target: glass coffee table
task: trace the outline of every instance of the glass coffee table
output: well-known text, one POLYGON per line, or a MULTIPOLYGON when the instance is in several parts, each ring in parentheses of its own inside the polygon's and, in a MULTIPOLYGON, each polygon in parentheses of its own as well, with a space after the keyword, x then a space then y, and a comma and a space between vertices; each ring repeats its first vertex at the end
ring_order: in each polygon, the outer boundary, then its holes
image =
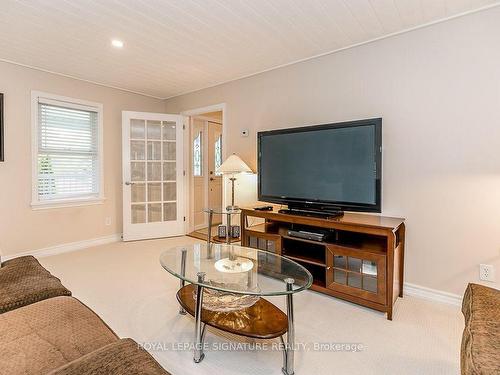
POLYGON ((265 251, 228 244, 214 244, 198 243, 168 249, 160 255, 160 262, 163 268, 180 279, 180 288, 176 295, 180 305, 180 314, 188 313, 195 317, 194 350, 194 362, 199 363, 204 357, 203 349, 206 325, 228 332, 248 337, 264 339, 280 338, 283 345, 283 374, 288 375, 294 374, 294 334, 293 295, 310 287, 312 283, 312 276, 307 269, 292 260, 265 251), (286 314, 262 296, 286 296, 286 314), (283 337, 286 332, 286 343, 283 337))

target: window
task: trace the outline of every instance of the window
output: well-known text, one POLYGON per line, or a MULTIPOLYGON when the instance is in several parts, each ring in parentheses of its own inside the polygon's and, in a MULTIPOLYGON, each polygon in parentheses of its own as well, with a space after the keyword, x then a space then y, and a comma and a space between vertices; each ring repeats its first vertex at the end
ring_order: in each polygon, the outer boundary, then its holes
POLYGON ((49 207, 54 206, 97 203, 103 200, 102 177, 102 105, 69 98, 65 98, 43 93, 32 92, 33 134, 33 189, 32 206, 36 207, 41 206, 49 207))
POLYGON ((216 171, 221 167, 222 163, 222 135, 220 134, 217 138, 215 144, 215 153, 214 151, 215 159, 215 170, 216 170, 215 174, 217 175, 221 175, 221 173, 216 171))
POLYGON ((202 133, 203 132, 199 131, 193 142, 193 176, 198 177, 198 176, 202 176, 202 133))

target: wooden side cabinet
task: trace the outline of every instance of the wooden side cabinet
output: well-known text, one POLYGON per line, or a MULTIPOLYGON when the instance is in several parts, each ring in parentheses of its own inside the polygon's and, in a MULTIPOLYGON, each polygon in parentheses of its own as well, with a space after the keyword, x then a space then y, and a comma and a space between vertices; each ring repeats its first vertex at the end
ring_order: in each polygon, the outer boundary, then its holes
POLYGON ((404 253, 405 229, 404 219, 361 214, 348 213, 339 218, 328 219, 298 216, 280 213, 276 211, 257 211, 250 208, 244 208, 241 215, 242 245, 267 251, 287 257, 301 264, 309 270, 313 276, 313 284, 311 289, 387 313, 387 319, 392 320, 393 305, 398 297, 403 297, 404 253), (327 239, 323 242, 314 241, 290 236, 288 230, 301 230, 325 233, 327 239), (260 218, 263 223, 256 225, 248 225, 249 217, 260 218))

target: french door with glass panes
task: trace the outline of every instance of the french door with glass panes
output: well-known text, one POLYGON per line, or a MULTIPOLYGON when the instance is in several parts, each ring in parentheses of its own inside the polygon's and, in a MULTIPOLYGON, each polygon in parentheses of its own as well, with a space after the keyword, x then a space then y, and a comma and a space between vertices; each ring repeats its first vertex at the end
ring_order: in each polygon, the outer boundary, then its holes
POLYGON ((123 111, 122 113, 123 171, 123 241, 174 236, 185 234, 184 207, 183 144, 183 117, 179 115, 123 111))

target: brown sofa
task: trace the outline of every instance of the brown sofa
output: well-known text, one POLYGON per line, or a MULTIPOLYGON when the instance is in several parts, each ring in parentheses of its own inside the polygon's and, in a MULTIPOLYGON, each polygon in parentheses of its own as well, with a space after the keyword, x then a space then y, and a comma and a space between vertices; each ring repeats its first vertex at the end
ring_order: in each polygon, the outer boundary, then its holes
POLYGON ((33 256, 23 256, 6 261, 1 264, 0 273, 0 313, 2 313, 43 300, 49 298, 59 296, 71 296, 71 292, 62 285, 59 279, 50 274, 33 256))
POLYGON ((93 311, 76 299, 70 296, 70 292, 32 257, 21 257, 3 263, 0 269, 0 306, 4 312, 0 315, 0 375, 36 375, 40 374, 63 375, 170 375, 154 359, 132 339, 120 339, 93 311))
POLYGON ((473 375, 500 374, 500 290, 495 289, 476 284, 469 284, 464 295, 462 307, 462 311, 465 318, 465 328, 463 333, 461 351, 461 371, 462 375, 473 375))

